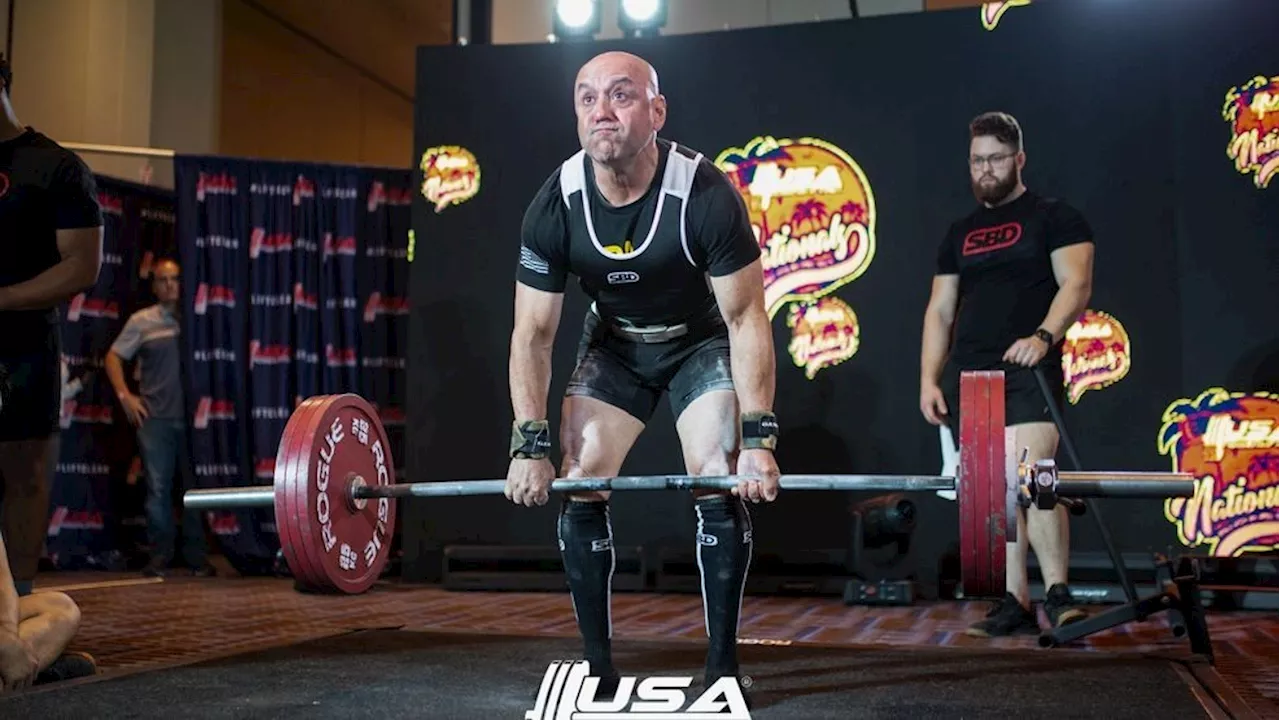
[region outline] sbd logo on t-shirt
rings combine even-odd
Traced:
[[[970,232],[965,236],[962,246],[962,252],[965,256],[995,251],[1009,247],[1017,243],[1022,236],[1023,229],[1021,223],[1012,222],[995,227],[978,229]]]

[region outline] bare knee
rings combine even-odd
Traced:
[[[55,593],[59,597],[56,601],[57,613],[58,622],[69,630],[74,635],[79,629],[81,622],[81,611],[78,605],[68,596],[61,593]]]
[[[566,455],[562,468],[561,476],[567,478],[600,477],[612,476],[617,473],[594,472],[590,469],[586,468],[574,457]],[[566,493],[570,499],[581,501],[607,501],[611,495],[610,491],[587,491]]]
[[[732,472],[732,457],[721,452],[710,452],[703,454],[696,454],[688,459],[688,471],[692,476],[701,477],[729,476]],[[695,497],[702,497],[715,494],[728,494],[728,490],[704,489],[694,489],[692,492]]]
[[[1023,451],[1027,452],[1026,462],[1033,463],[1038,460],[1054,458],[1057,452],[1058,436],[1056,427],[1053,423],[1036,422],[1015,425],[1008,427],[1014,438],[1014,447],[1006,449],[1014,453],[1017,459],[1021,460]]]
[[[81,620],[81,610],[70,596],[60,592],[37,592],[20,599],[21,613],[23,620],[39,619],[74,634],[79,628]]]

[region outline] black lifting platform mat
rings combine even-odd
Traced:
[[[534,709],[550,663],[576,659],[581,648],[577,639],[391,630],[362,631],[195,664],[91,679],[0,698],[0,718],[172,718],[182,720],[210,718],[436,718],[446,720],[573,717]],[[1167,659],[1063,650],[1008,651],[926,648],[743,644],[740,656],[750,683],[751,720],[803,718],[807,720],[866,718],[1030,718],[1185,719],[1209,716],[1177,664]],[[703,642],[681,640],[645,641],[614,637],[615,660],[620,672],[641,677],[694,676],[685,706],[702,694]]]

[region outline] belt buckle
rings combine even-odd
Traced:
[[[626,327],[613,323],[614,330],[626,338],[634,340],[644,344],[649,344],[663,342],[683,336],[688,333],[688,325],[683,323],[679,325],[655,327],[651,329],[645,328]]]

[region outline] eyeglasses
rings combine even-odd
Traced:
[[[972,156],[968,159],[972,168],[980,168],[985,165],[990,165],[991,167],[1002,166],[1014,157],[1017,153],[999,153],[986,156]]]

